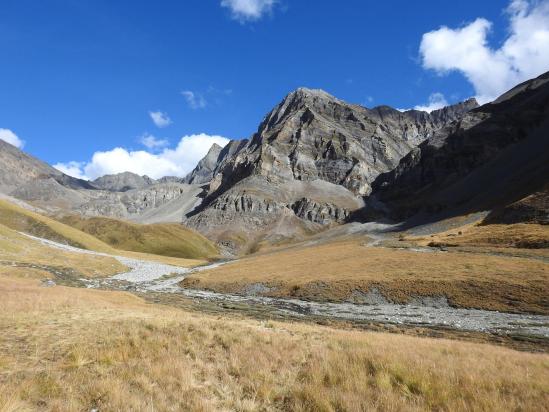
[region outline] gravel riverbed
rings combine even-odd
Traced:
[[[382,299],[374,300],[374,304],[336,303],[326,303],[245,295],[225,294],[181,288],[179,284],[186,276],[197,271],[206,270],[231,262],[220,262],[196,268],[186,268],[90,251],[27,235],[32,238],[48,246],[73,252],[113,257],[129,268],[129,271],[104,279],[81,279],[86,286],[92,288],[103,288],[141,292],[177,293],[193,299],[244,303],[265,305],[274,311],[279,311],[303,317],[310,316],[351,320],[367,320],[375,322],[432,327],[444,327],[461,330],[504,334],[525,335],[549,338],[549,316],[505,313],[494,311],[454,308],[444,303],[444,298],[422,299],[405,305],[393,304]]]

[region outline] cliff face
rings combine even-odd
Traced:
[[[326,225],[343,222],[352,213],[363,206],[362,198],[370,193],[372,183],[377,176],[392,169],[414,147],[454,120],[460,119],[465,113],[478,105],[473,99],[432,113],[414,111],[401,112],[386,106],[369,109],[343,102],[323,91],[302,88],[291,93],[266,116],[255,133],[249,141],[234,141],[219,153],[216,167],[207,166],[211,177],[203,204],[188,216],[187,224],[208,233],[226,232],[230,226],[248,227],[247,231],[260,230],[278,217],[288,214],[298,218],[302,226]]]
[[[199,162],[192,172],[184,178],[184,182],[191,184],[201,184],[209,182],[213,176],[214,170],[220,160],[220,156],[222,149],[222,147],[215,143],[214,143],[209,150],[205,157],[199,161]]]
[[[218,187],[225,188],[252,174],[267,176],[273,181],[299,180],[308,181],[319,179],[343,186],[359,196],[370,193],[370,183],[381,173],[392,169],[411,149],[448,123],[459,118],[470,109],[479,105],[473,100],[430,113],[411,110],[404,113],[384,105],[370,110],[360,106],[348,104],[322,91],[301,88],[291,93],[265,117],[257,132],[247,144],[243,145],[216,170],[213,177],[220,180]]]
[[[401,220],[421,212],[426,215],[435,215],[439,213],[464,213],[480,210],[488,210],[517,201],[543,187],[549,181],[549,72],[537,78],[521,84],[503,95],[495,101],[469,112],[459,121],[439,130],[404,157],[392,171],[382,175],[374,182],[372,199],[383,204],[392,218]]]

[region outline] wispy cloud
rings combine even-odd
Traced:
[[[506,10],[509,21],[508,35],[500,48],[495,49],[488,46],[488,37],[493,23],[481,17],[462,27],[453,29],[445,26],[423,35],[420,50],[423,68],[431,69],[442,75],[452,71],[460,71],[474,87],[477,99],[481,104],[492,100],[518,83],[541,74],[549,69],[549,0],[512,0]]]
[[[25,143],[24,141],[17,136],[14,132],[9,129],[0,128],[0,140],[2,140],[20,149],[24,147]]]
[[[172,124],[173,123],[168,114],[160,111],[149,111],[149,115],[156,126],[160,128],[164,128]]]
[[[85,174],[83,170],[85,163],[81,162],[71,161],[66,163],[57,163],[52,166],[65,174],[76,178],[86,180],[90,180]]]
[[[58,163],[53,166],[65,173],[78,178],[93,179],[108,174],[114,174],[129,171],[141,175],[147,175],[153,178],[158,178],[171,175],[182,177],[189,173],[206,154],[214,143],[224,147],[229,141],[226,137],[214,135],[201,134],[183,136],[175,148],[164,148],[158,153],[142,150],[130,150],[120,147],[113,148],[112,150],[95,152],[90,160],[86,162],[76,162]]]
[[[141,137],[140,141],[144,146],[152,150],[159,149],[168,146],[169,144],[168,140],[164,139],[158,139],[154,136],[150,134],[146,133]]]
[[[430,112],[440,109],[449,105],[445,97],[442,93],[437,92],[433,93],[429,96],[428,103],[424,105],[418,105],[413,108],[416,110]]]
[[[192,91],[188,90],[186,90],[181,92],[181,93],[184,97],[186,100],[189,107],[193,109],[201,109],[206,107],[207,106],[207,102],[203,95],[200,93],[196,93]]]
[[[231,13],[231,17],[243,24],[249,22],[260,20],[263,16],[272,12],[273,8],[277,2],[277,0],[221,0],[221,6],[229,9]]]

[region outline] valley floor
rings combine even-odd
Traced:
[[[339,236],[335,239],[305,242],[299,245],[274,248],[265,252],[250,256],[212,270],[190,274],[182,283],[183,287],[225,293],[311,300],[321,302],[383,303],[388,302],[399,304],[416,303],[434,298],[443,300],[453,307],[517,313],[531,313],[549,315],[549,248],[529,249],[515,246],[517,241],[544,245],[549,242],[549,225],[508,225],[504,227],[493,225],[487,227],[468,225],[466,227],[423,237],[413,235],[366,231],[361,234],[360,226],[347,236]]]
[[[301,410],[305,411],[421,410],[539,410],[549,403],[549,320],[547,314],[547,260],[543,251],[501,248],[436,250],[411,234],[399,240],[376,235],[316,241],[292,247],[282,247],[207,270],[182,268],[199,262],[177,259],[152,262],[139,254],[119,256],[80,249],[26,236],[0,226],[0,400],[0,411],[41,410]],[[490,289],[511,287],[523,292],[513,314],[465,309],[487,299],[489,307],[507,304],[495,291],[490,301],[474,281],[481,268]],[[400,295],[383,286],[381,280],[410,286],[412,277],[431,286]],[[474,304],[452,293],[451,282],[469,282],[481,294],[465,293]],[[459,315],[452,324],[420,323],[411,312],[436,320],[439,314]],[[231,294],[192,289],[188,286],[236,292]],[[314,275],[325,287],[309,288]],[[488,325],[482,328],[470,327],[481,321]],[[358,308],[366,312],[363,318],[353,311]],[[348,291],[357,304],[349,302]],[[386,319],[388,309],[396,312]],[[437,283],[445,289],[432,289]]]

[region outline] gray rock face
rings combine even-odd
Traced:
[[[128,172],[124,172],[119,174],[107,175],[95,179],[92,183],[98,189],[116,192],[123,192],[134,189],[142,189],[157,182],[146,175],[140,176],[134,173]]]
[[[191,184],[201,184],[209,182],[212,179],[214,170],[218,163],[219,159],[222,149],[222,147],[215,143],[214,143],[209,150],[205,157],[201,159],[195,168],[190,174],[185,177],[184,182]]]
[[[402,220],[420,212],[431,216],[440,213],[468,213],[473,211],[488,210],[514,202],[540,189],[549,182],[549,72],[537,78],[519,85],[493,102],[469,112],[459,121],[439,130],[404,157],[395,169],[379,177],[373,185],[374,191],[370,205],[373,201],[382,202],[392,218]]]
[[[390,170],[413,148],[450,122],[458,119],[478,104],[473,100],[431,113],[416,111],[401,112],[386,106],[369,109],[343,102],[323,91],[302,88],[291,93],[267,115],[252,138],[244,142],[233,141],[219,153],[217,164],[213,167],[203,168],[211,178],[207,195],[202,205],[188,217],[187,224],[209,234],[226,232],[226,226],[245,219],[248,226],[251,221],[257,224],[249,230],[256,230],[289,213],[302,220],[315,224],[327,225],[342,222],[363,204],[361,197],[370,193],[370,185],[379,174]]]
[[[326,203],[318,203],[305,197],[291,204],[291,209],[294,211],[295,215],[302,219],[321,224],[328,224],[333,222],[342,223],[347,219],[350,213],[346,209],[334,204]]]
[[[53,207],[68,208],[74,207],[85,201],[85,197],[78,192],[82,189],[93,189],[89,182],[71,177],[43,162],[27,154],[8,143],[0,139],[0,191],[5,194],[22,200],[43,202],[40,206],[44,206],[48,209]]]
[[[65,174],[45,163],[29,155],[12,145],[0,139],[0,190],[8,194],[15,189],[32,182],[37,179],[43,179],[52,178],[61,185],[73,189],[83,189],[92,188],[89,182],[71,177]]]
[[[202,190],[196,186],[179,183],[164,183],[152,185],[141,189],[133,189],[122,192],[97,191],[87,194],[92,198],[78,208],[79,213],[89,216],[106,216],[151,222],[170,221],[174,222],[181,221],[184,214],[190,211],[197,202],[197,196]],[[167,212],[163,216],[159,213],[155,215],[152,211],[161,211]]]
[[[166,176],[156,180],[157,183],[185,183],[185,182],[184,178],[182,178],[174,176]]]

